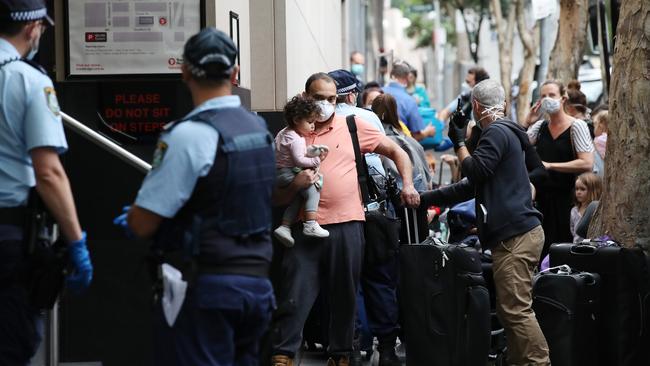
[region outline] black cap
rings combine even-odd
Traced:
[[[356,76],[349,71],[341,69],[332,71],[327,74],[334,79],[337,88],[336,92],[341,95],[346,94],[353,92],[358,92],[362,91],[361,84]]]
[[[218,79],[228,78],[235,64],[237,53],[237,49],[233,42],[225,33],[214,28],[205,28],[198,33],[192,36],[186,43],[184,49],[184,62],[188,67],[194,76],[201,78]]]
[[[48,24],[55,25],[51,18],[47,14],[47,8],[44,0],[0,0],[0,21],[24,22],[44,19],[50,23]]]

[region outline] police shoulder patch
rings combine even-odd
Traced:
[[[163,141],[159,140],[157,144],[157,146],[153,156],[152,165],[152,169],[154,169],[160,165],[161,164],[168,147],[167,143]]]
[[[54,88],[50,87],[45,87],[44,90],[47,105],[50,110],[55,116],[59,116],[60,112],[60,109]]]

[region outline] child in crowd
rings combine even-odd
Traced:
[[[584,173],[579,175],[575,183],[575,199],[576,205],[572,208],[570,218],[570,228],[573,238],[574,243],[582,242],[583,238],[576,234],[575,227],[578,222],[584,213],[589,203],[595,200],[599,200],[602,190],[602,181],[600,177],[593,173]]]
[[[298,94],[285,105],[284,111],[287,127],[280,131],[275,139],[276,151],[277,184],[281,187],[288,186],[302,169],[314,169],[317,173],[321,162],[326,158],[328,151],[327,145],[306,145],[305,137],[311,134],[315,128],[314,124],[320,112],[319,106],[312,100]],[[312,237],[329,237],[329,232],[321,227],[316,220],[323,176],[319,174],[319,181],[301,191],[300,196],[296,196],[284,213],[281,226],[274,231],[274,235],[286,246],[290,247],[294,245],[294,240],[292,236],[290,226],[297,216],[304,198],[304,205],[305,221],[303,225],[303,234]]]
[[[595,136],[594,141],[595,149],[602,159],[606,158],[605,157],[606,151],[606,146],[608,131],[608,110],[604,110],[599,112],[594,116],[594,120]]]

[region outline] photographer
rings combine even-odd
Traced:
[[[544,242],[544,234],[541,227],[542,215],[532,206],[531,189],[523,153],[526,148],[527,136],[514,122],[504,119],[505,93],[500,84],[493,80],[485,80],[474,87],[471,100],[474,117],[483,132],[471,157],[466,145],[465,140],[468,119],[460,110],[453,114],[448,131],[461,164],[462,171],[467,178],[458,183],[422,194],[421,201],[423,205],[447,205],[476,198],[475,208],[480,241],[483,247],[492,251],[495,286],[497,298],[497,313],[505,329],[508,346],[508,363],[512,365],[550,365],[547,343],[540,329],[532,309],[532,269],[536,267]]]
[[[442,121],[446,121],[452,113],[452,112],[456,110],[458,106],[459,97],[463,103],[464,109],[463,107],[464,114],[470,116],[471,108],[470,98],[472,90],[476,84],[484,80],[489,79],[489,75],[486,70],[480,67],[473,67],[468,70],[465,80],[461,88],[462,92],[448,104],[445,108],[438,112],[437,118]]]

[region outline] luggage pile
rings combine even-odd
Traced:
[[[549,346],[551,362],[553,366],[604,365],[631,366],[650,365],[650,279],[648,259],[640,248],[622,248],[617,245],[601,246],[599,242],[587,242],[578,244],[553,244],[550,250],[550,269],[535,276],[533,290],[533,307]]]
[[[403,218],[406,240],[400,249],[400,287],[399,298],[406,351],[406,365],[475,366],[483,366],[487,363],[491,340],[490,298],[482,272],[480,253],[472,247],[462,244],[448,244],[430,236],[421,242],[417,215],[414,210],[406,210]]]

